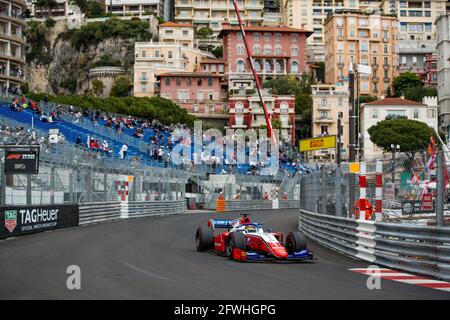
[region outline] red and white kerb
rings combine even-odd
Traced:
[[[126,201],[127,197],[128,197],[129,191],[128,186],[129,188],[129,182],[127,181],[117,181],[118,195],[120,199],[120,201]]]
[[[366,194],[366,165],[363,161],[360,164],[360,168],[359,181],[360,187],[359,210],[360,208],[359,219],[361,220],[365,220],[365,203],[367,195]]]
[[[381,221],[382,219],[382,161],[377,159],[376,164],[376,169],[375,182],[376,186],[375,193],[375,217],[376,221]]]

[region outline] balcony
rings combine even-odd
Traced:
[[[376,70],[377,70],[379,66],[378,65],[377,63],[373,63],[372,66],[373,69]]]
[[[388,64],[384,64],[383,67],[385,70],[389,69],[390,67],[390,65]]]
[[[377,76],[373,76],[372,79],[373,82],[378,82],[379,81],[379,77]]]
[[[324,105],[320,104],[317,107],[317,109],[320,111],[324,111],[331,110],[331,106],[328,104]]]
[[[149,82],[148,81],[148,77],[141,77],[139,78],[140,82],[145,83]]]
[[[190,1],[179,1],[175,3],[175,7],[178,8],[189,8],[193,7],[193,3]]]
[[[318,116],[316,117],[315,118],[315,122],[318,123],[333,123],[334,121],[332,116]]]
[[[385,77],[384,76],[383,81],[387,83],[388,82],[390,82],[390,77]]]

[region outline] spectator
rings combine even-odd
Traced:
[[[126,143],[124,143],[121,148],[119,152],[120,157],[122,160],[126,158],[126,155],[128,148]]]

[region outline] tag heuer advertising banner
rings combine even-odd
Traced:
[[[422,200],[402,200],[402,215],[421,214],[430,213],[434,213],[435,211],[435,200],[434,202],[432,198],[431,201],[431,206],[426,200],[424,205]]]
[[[0,238],[3,238],[25,234],[70,227],[79,225],[79,210],[78,205],[51,205],[46,206],[0,207]]]

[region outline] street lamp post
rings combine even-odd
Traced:
[[[393,157],[392,177],[392,183],[396,182],[395,181],[395,176],[396,158],[396,152],[400,151],[400,145],[396,144],[398,145],[391,144],[391,148]]]

